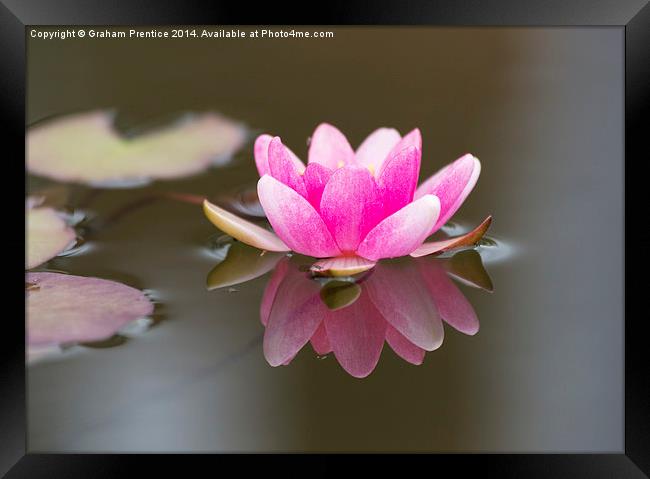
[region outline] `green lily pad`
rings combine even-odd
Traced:
[[[114,114],[106,109],[71,115],[37,124],[29,129],[27,136],[27,167],[30,173],[68,182],[75,182],[103,186],[126,186],[143,183],[151,180],[176,178],[197,173],[216,163],[223,163],[244,144],[247,134],[241,125],[214,113],[194,115],[166,127],[130,138],[120,135],[114,127]]]

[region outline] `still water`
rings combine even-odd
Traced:
[[[623,32],[614,28],[563,29],[334,28],[335,38],[314,40],[146,41],[28,41],[28,121],[95,108],[115,108],[118,126],[125,131],[188,111],[216,111],[245,124],[252,133],[276,133],[303,159],[312,129],[323,120],[339,126],[354,147],[374,128],[391,125],[403,134],[418,126],[424,135],[421,180],[468,151],[482,159],[479,183],[448,227],[465,231],[490,214],[494,217],[488,240],[480,248],[437,259],[385,261],[356,283],[310,280],[302,256],[269,258],[263,267],[225,283],[224,262],[240,253],[236,264],[250,264],[250,251],[216,231],[196,204],[160,198],[163,192],[233,198],[253,187],[257,179],[250,140],[229,162],[195,175],[125,188],[95,188],[29,176],[29,192],[56,187],[65,191],[62,207],[74,218],[82,243],[73,251],[36,269],[116,280],[144,291],[155,303],[154,315],[105,341],[74,346],[28,363],[28,448],[34,451],[621,451],[623,446],[623,167],[622,130]],[[311,339],[305,347],[273,343],[270,317],[294,318],[295,305],[312,304],[321,322],[288,324]],[[434,325],[433,350],[424,354],[383,318],[406,310],[422,312],[411,316]],[[331,347],[348,353],[342,361],[328,351]],[[445,301],[457,307],[443,315]],[[376,308],[381,314],[351,314]]]

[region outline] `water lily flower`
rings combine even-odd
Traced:
[[[268,251],[291,251],[322,259],[313,265],[313,270],[336,275],[348,275],[371,269],[379,259],[409,255],[422,256],[474,243],[484,234],[490,223],[490,217],[469,234],[439,242],[424,243],[426,239],[443,226],[460,207],[477,182],[481,167],[479,160],[468,153],[445,167],[418,186],[422,147],[421,131],[415,129],[403,137],[394,129],[380,128],[371,133],[355,151],[341,132],[332,125],[324,123],[317,127],[311,139],[306,166],[278,137],[264,134],[258,137],[254,146],[255,161],[260,177],[257,188],[259,200],[274,233],[241,218],[207,201],[203,204],[205,214],[218,228],[244,243]]]

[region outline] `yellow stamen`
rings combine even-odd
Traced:
[[[344,161],[339,161],[337,165],[337,168],[342,168],[344,165],[345,164]]]
[[[367,167],[372,176],[374,176],[375,172],[375,165],[373,164],[369,164]]]

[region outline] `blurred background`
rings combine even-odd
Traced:
[[[377,126],[395,127],[403,134],[418,126],[424,135],[421,180],[468,151],[482,160],[482,174],[475,189],[453,220],[472,226],[491,213],[494,217],[491,233],[507,251],[500,261],[485,262],[496,290],[491,294],[460,286],[477,311],[482,328],[470,338],[447,327],[443,346],[417,367],[405,363],[385,347],[378,368],[363,381],[348,376],[331,357],[319,360],[307,345],[288,367],[270,368],[262,354],[259,302],[268,275],[238,287],[236,291],[206,291],[204,280],[216,262],[205,246],[217,232],[196,206],[160,201],[134,210],[89,240],[82,254],[54,259],[48,269],[118,280],[153,292],[161,322],[142,335],[116,347],[88,348],[28,366],[28,446],[30,451],[386,451],[621,452],[623,448],[623,30],[619,28],[298,28],[334,32],[334,39],[104,39],[28,40],[28,124],[56,115],[98,108],[116,108],[118,126],[124,131],[187,111],[217,111],[246,124],[256,133],[278,134],[293,151],[306,160],[307,139],[319,122],[328,121],[343,130],[354,148]],[[98,190],[86,209],[101,218],[153,191],[179,191],[209,196],[257,181],[250,141],[231,163],[196,176],[132,189]]]

